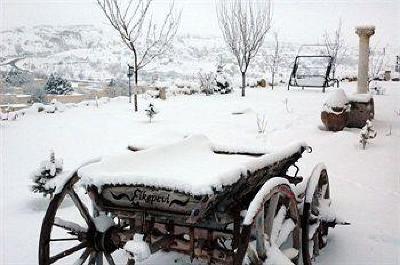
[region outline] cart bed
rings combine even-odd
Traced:
[[[220,147],[214,145],[204,136],[192,136],[176,143],[135,152],[127,151],[123,154],[116,156],[103,158],[102,160],[79,169],[78,174],[81,178],[81,182],[86,186],[95,186],[101,196],[100,200],[103,207],[107,207],[126,209],[153,209],[188,215],[193,214],[193,209],[210,208],[210,203],[216,206],[222,199],[226,203],[249,198],[269,179],[276,176],[284,176],[288,168],[300,158],[305,147],[303,143],[292,144],[271,153],[260,153],[260,147],[257,153],[247,151],[240,153],[238,148]]]

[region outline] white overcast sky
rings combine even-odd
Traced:
[[[278,31],[282,40],[304,43],[315,43],[321,41],[321,37],[326,30],[333,30],[341,17],[343,22],[343,28],[348,44],[352,45],[357,44],[357,37],[354,32],[354,27],[358,25],[371,24],[376,26],[376,34],[373,38],[373,42],[383,46],[388,44],[393,47],[400,47],[400,0],[276,0],[272,2],[274,8],[273,31]],[[63,25],[80,24],[93,24],[108,27],[104,18],[93,0],[0,0],[0,31],[18,26],[25,26],[43,24]],[[215,0],[175,0],[176,4],[183,9],[179,33],[189,33],[201,35],[220,35],[215,12]],[[167,7],[168,0],[154,0],[154,13],[160,12]]]

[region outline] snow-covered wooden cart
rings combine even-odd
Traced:
[[[81,167],[72,174],[51,201],[42,224],[39,248],[39,264],[134,264],[133,256],[143,258],[146,252],[153,253],[159,250],[183,253],[194,259],[204,260],[209,264],[271,264],[298,264],[302,259],[304,264],[311,264],[312,260],[326,244],[328,229],[338,223],[330,208],[330,197],[328,176],[324,164],[318,164],[308,179],[297,176],[298,168],[295,164],[305,151],[311,152],[311,148],[302,143],[290,145],[271,152],[257,148],[232,148],[211,144],[205,136],[192,136],[177,143],[141,150],[135,147],[121,155],[105,158]],[[77,209],[83,222],[79,223],[76,216],[71,213],[71,208]],[[293,177],[287,174],[294,170]],[[143,235],[140,242],[138,235]]]

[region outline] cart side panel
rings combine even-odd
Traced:
[[[262,169],[258,170],[252,174],[245,178],[241,178],[236,184],[226,188],[223,194],[220,194],[223,198],[219,201],[218,208],[224,211],[229,210],[233,208],[238,208],[241,210],[247,209],[249,204],[253,199],[255,195],[262,186],[270,179],[274,177],[279,177],[292,178],[286,175],[289,168],[296,163],[299,158],[301,158],[303,150],[301,151],[292,155],[291,156],[276,162]]]
[[[149,209],[183,214],[187,215],[191,213],[191,210],[203,199],[200,195],[195,197],[190,195],[175,191],[152,187],[142,186],[129,186],[123,185],[121,186],[106,186],[101,193],[102,202],[105,208],[111,207],[116,208],[142,209]]]

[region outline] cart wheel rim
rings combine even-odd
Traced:
[[[76,190],[76,183],[80,178],[75,174],[65,185],[60,193],[56,194],[51,201],[44,217],[41,228],[39,244],[39,265],[60,264],[67,264],[73,260],[72,264],[103,264],[103,256],[108,264],[115,265],[114,260],[110,254],[95,248],[95,237],[99,235],[92,217],[88,209]],[[72,206],[78,210],[82,222],[80,223],[61,218],[57,214],[62,204],[65,203],[68,196],[72,202]],[[55,230],[63,237],[54,238]],[[53,248],[58,250],[53,252]],[[64,245],[70,245],[65,248]]]
[[[330,207],[330,196],[328,175],[326,170],[322,169],[319,175],[318,184],[313,192],[311,203],[305,203],[303,209],[303,231],[302,235],[303,245],[303,263],[306,265],[310,265],[312,261],[319,255],[319,251],[326,246],[327,242],[328,229],[329,227],[328,222],[330,221],[326,215],[329,211]]]
[[[276,264],[274,263],[282,264],[283,261],[286,264],[297,264],[299,259],[300,249],[300,219],[295,198],[288,185],[281,185],[274,188],[272,192],[268,196],[270,199],[265,202],[264,207],[259,213],[254,224],[253,233],[256,239],[250,242],[244,264]]]

